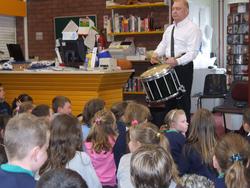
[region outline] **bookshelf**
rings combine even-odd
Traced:
[[[232,3],[234,4],[229,4],[229,10],[227,18],[227,67],[228,81],[230,85],[234,80],[248,80],[248,73],[249,51],[249,3]]]
[[[165,32],[162,30],[154,30],[156,31],[151,31],[137,32],[116,32],[112,33],[114,32],[109,33],[109,35],[118,36],[122,36],[137,35],[151,35],[158,34],[162,34]]]
[[[154,23],[156,19],[157,18],[152,15],[157,12],[160,7],[165,8],[169,5],[164,1],[156,2],[148,2],[128,5],[123,2],[119,3],[119,0],[117,0],[115,4],[106,6],[106,9],[112,10],[112,14],[110,19],[109,20],[109,27],[106,32],[110,35],[115,36],[140,35],[144,35],[161,34],[163,33],[164,24],[162,22],[162,25],[158,25]],[[145,10],[146,8],[149,12],[145,14]],[[138,9],[144,9],[144,11],[138,11]],[[123,10],[124,11],[119,11],[119,10]],[[130,9],[129,11],[127,10]]]

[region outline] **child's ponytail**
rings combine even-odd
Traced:
[[[225,177],[225,182],[228,188],[232,188],[236,187],[247,188],[248,186],[245,174],[245,167],[243,164],[243,157],[239,154],[234,154],[234,155],[230,157],[229,161],[233,163],[232,164],[228,169],[226,172]]]

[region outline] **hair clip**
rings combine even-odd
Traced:
[[[230,161],[233,162],[243,161],[243,160],[242,156],[238,153],[237,154],[233,154],[230,158]]]
[[[94,122],[98,125],[100,125],[101,119],[102,118],[96,118]]]
[[[139,120],[132,120],[131,123],[132,126],[135,126],[139,124],[138,121]]]

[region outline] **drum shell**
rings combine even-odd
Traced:
[[[177,97],[180,93],[179,91],[180,85],[179,81],[174,69],[166,69],[157,74],[157,71],[154,75],[145,77],[141,77],[142,85],[143,83],[144,90],[148,98],[149,102],[161,102],[166,101],[172,98]]]

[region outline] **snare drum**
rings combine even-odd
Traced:
[[[143,73],[140,77],[143,87],[149,101],[150,102],[162,102],[180,96],[181,93],[185,92],[185,90],[184,86],[180,84],[179,80],[175,71],[175,70],[168,65],[166,64],[161,64],[150,69]]]

